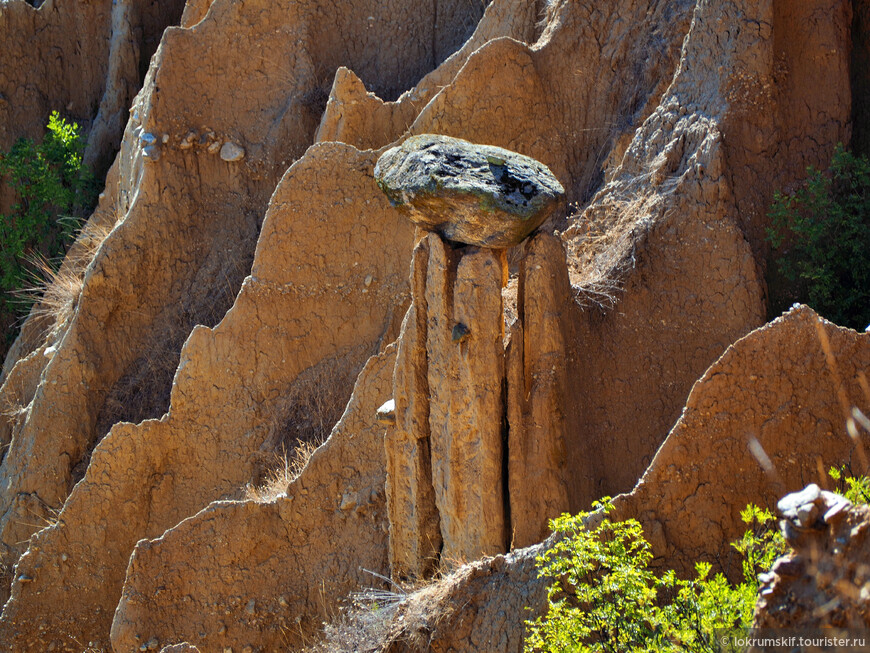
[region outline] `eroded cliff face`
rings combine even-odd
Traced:
[[[385,527],[385,469],[382,427],[375,421],[376,408],[390,396],[395,344],[368,361],[359,376],[352,400],[327,442],[312,455],[303,473],[288,487],[284,495],[271,502],[217,502],[153,540],[143,540],[135,547],[111,631],[114,650],[133,650],[156,637],[159,642],[195,641],[202,650],[220,650],[229,642],[265,650],[294,650],[331,615],[331,607],[357,588],[380,582],[370,573],[386,570],[387,533]],[[178,595],[190,597],[179,605]]]
[[[413,2],[188,2],[179,26],[166,30],[135,100],[117,91],[92,123],[91,143],[112,134],[115,104],[130,114],[100,205],[70,255],[83,282],[64,313],[46,321],[31,317],[4,366],[0,524],[4,564],[14,572],[0,623],[0,641],[9,651],[81,650],[80,642],[115,652],[186,642],[203,650],[273,650],[300,646],[353,589],[377,583],[361,568],[386,576],[428,576],[437,565],[541,542],[548,518],[620,491],[619,511],[642,520],[662,561],[679,567],[724,550],[746,502],[774,496],[815,466],[821,446],[834,464],[848,456],[812,313],[804,308],[739,340],[765,321],[763,217],[774,189],[789,186],[851,136],[853,11],[843,0],[548,2],[524,0]],[[384,148],[425,132],[515,149],[548,165],[565,187],[572,207],[553,216],[532,239],[501,256],[455,257],[452,244],[419,233],[385,200],[371,173]],[[534,547],[470,566],[402,614],[449,610],[450,616],[413,635],[396,621],[392,649],[520,650],[525,606],[540,606],[544,588],[534,579]],[[285,495],[265,504],[240,498],[283,444],[311,376],[354,379],[336,383],[328,391],[348,409]],[[824,325],[848,384],[866,362],[867,337]],[[472,301],[488,326],[465,343],[481,356],[460,373],[457,343],[445,339]],[[773,487],[745,447],[748,419],[786,487]],[[376,423],[375,410],[391,397],[399,408],[395,427]],[[464,465],[463,437],[489,452],[477,468]],[[738,497],[715,492],[739,472],[751,479]],[[93,78],[119,80],[129,63],[108,63]],[[783,433],[805,429],[797,451],[787,451]],[[394,489],[410,500],[389,505]]]
[[[89,132],[86,162],[105,172],[119,146],[132,99],[138,91],[148,65],[165,29],[179,21],[185,4],[179,0],[131,0],[78,3],[49,0],[37,8],[22,0],[5,2],[0,15],[0,32],[4,44],[3,65],[0,75],[0,149],[5,151],[20,137],[41,138],[50,112],[56,110],[76,121]],[[8,199],[4,193],[1,206],[6,207]]]

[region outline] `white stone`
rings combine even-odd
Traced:
[[[395,424],[396,419],[395,416],[395,399],[390,399],[379,407],[376,412],[376,418],[379,423],[384,424]]]
[[[232,162],[241,160],[245,155],[245,150],[240,146],[231,142],[227,142],[221,147],[220,154],[221,159],[227,162]]]

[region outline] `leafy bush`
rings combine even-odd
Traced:
[[[83,218],[91,211],[96,198],[96,186],[92,175],[82,162],[85,143],[78,125],[65,122],[56,111],[49,118],[46,134],[39,145],[28,139],[19,139],[7,154],[0,153],[0,176],[6,177],[15,195],[15,202],[9,215],[0,215],[0,290],[3,294],[3,306],[8,310],[29,310],[29,302],[10,294],[21,289],[27,282],[26,260],[40,258],[52,260],[64,254]]]
[[[750,625],[758,586],[757,574],[771,565],[775,558],[786,551],[786,543],[773,527],[774,517],[768,512],[751,505],[740,514],[750,529],[734,546],[744,557],[744,582],[734,586],[720,573],[710,578],[711,564],[696,564],[697,579],[691,581],[678,579],[672,570],[658,577],[649,567],[653,554],[637,520],[614,522],[606,517],[613,507],[606,499],[600,505],[604,512],[602,523],[591,530],[583,525],[590,512],[575,516],[565,515],[551,522],[552,529],[563,536],[538,559],[540,573],[553,580],[548,592],[547,615],[527,623],[526,652],[548,652],[722,651],[716,629],[746,628]]]
[[[768,239],[776,252],[779,271],[787,280],[798,283],[796,300],[805,301],[826,317],[837,323],[863,330],[870,322],[870,162],[864,157],[855,157],[839,145],[836,150],[827,174],[810,167],[808,179],[795,194],[788,195],[777,192],[769,215],[773,223],[768,232]]]
[[[837,484],[836,491],[844,496],[854,504],[866,504],[870,503],[870,479],[866,476],[850,476],[845,465],[839,468],[831,467],[829,471],[829,475]]]

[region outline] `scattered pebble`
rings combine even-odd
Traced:
[[[349,493],[344,493],[342,497],[341,503],[339,507],[341,511],[346,511],[354,509],[358,504],[357,500],[355,496]]]
[[[179,145],[179,149],[186,150],[192,148],[193,144],[197,137],[197,133],[191,130],[184,136]]]
[[[245,155],[245,150],[240,146],[232,142],[228,142],[224,143],[220,150],[220,156],[223,161],[232,162],[241,160]]]
[[[155,145],[149,145],[143,149],[143,155],[148,159],[152,161],[157,161],[160,159],[161,155],[159,147]]]

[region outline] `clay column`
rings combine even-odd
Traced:
[[[439,558],[453,564],[503,552],[510,544],[509,508],[506,504],[506,392],[502,290],[508,278],[505,249],[520,243],[550,215],[563,197],[563,189],[547,168],[533,159],[505,150],[440,136],[425,135],[410,138],[401,146],[387,151],[377,163],[375,178],[388,197],[427,233],[415,249],[412,267],[412,304],[403,326],[394,378],[395,424],[386,435],[388,505],[392,572],[395,577],[427,575]]]

